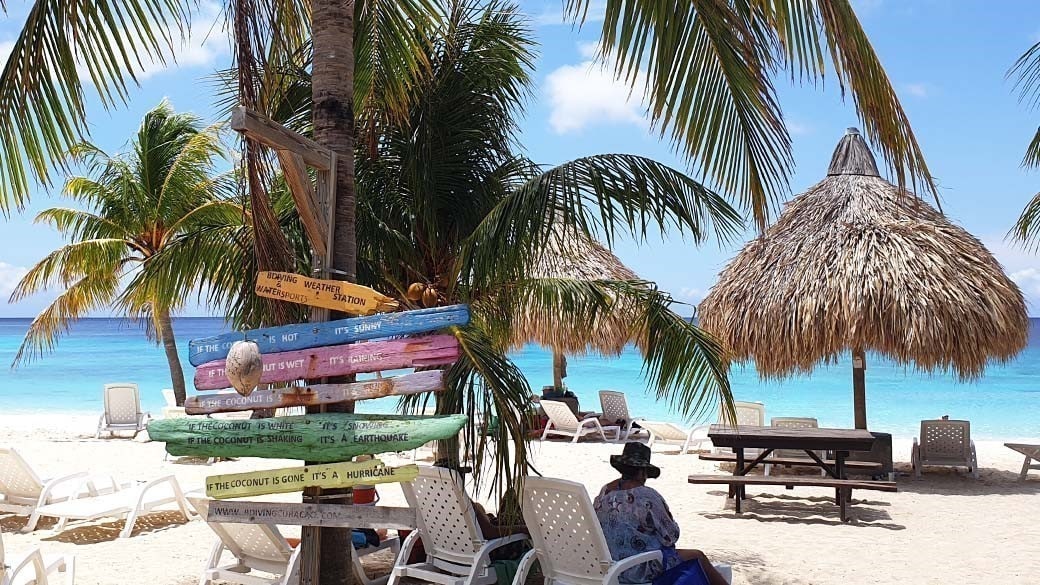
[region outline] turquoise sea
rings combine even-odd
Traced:
[[[56,351],[33,363],[12,370],[8,368],[29,324],[29,319],[0,319],[0,413],[54,412],[101,413],[101,389],[105,382],[128,381],[139,383],[145,408],[157,415],[163,404],[160,389],[171,386],[163,349],[150,343],[139,326],[119,319],[85,319],[74,324],[69,334],[60,340]],[[980,381],[963,385],[948,375],[925,375],[868,355],[867,384],[869,428],[903,437],[914,436],[920,419],[944,416],[971,419],[975,438],[1016,439],[1040,436],[1040,320],[1033,319],[1029,345],[1015,361],[1003,366],[992,366]],[[814,416],[824,426],[851,427],[853,422],[851,394],[851,358],[838,364],[820,367],[811,375],[778,382],[761,382],[752,368],[736,368],[730,373],[735,398],[765,403],[768,416]],[[570,359],[567,384],[578,396],[583,409],[598,410],[597,390],[610,388],[627,391],[633,415],[688,424],[676,412],[647,393],[641,374],[641,356],[633,349],[617,358],[583,357]],[[181,318],[174,322],[187,380],[194,374],[187,358],[187,340],[222,332],[225,328],[220,318]],[[533,345],[512,355],[535,390],[551,381],[551,354]],[[392,411],[396,402],[393,398],[364,402],[361,411]]]

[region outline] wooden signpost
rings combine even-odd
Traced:
[[[425,366],[446,365],[453,363],[460,355],[459,343],[453,335],[432,335],[427,336],[384,341],[325,347],[263,355],[263,372],[260,383],[290,382],[301,379],[309,379]],[[224,360],[203,364],[196,369],[194,380],[196,389],[202,390],[229,388],[231,384],[226,375]]]
[[[206,478],[206,495],[211,498],[222,499],[301,491],[304,487],[343,488],[361,484],[370,485],[384,483],[397,483],[413,480],[418,474],[418,467],[413,464],[400,467],[387,467],[378,458],[362,462],[345,462],[311,466],[262,470],[243,473],[211,476]]]
[[[397,301],[370,288],[344,281],[322,280],[291,273],[267,271],[258,275],[254,291],[259,296],[338,311],[362,315],[368,315],[378,312],[392,311],[398,308]]]
[[[189,344],[189,360],[192,365],[197,366],[212,361],[225,359],[232,344],[243,339],[256,342],[262,354],[284,352],[324,346],[337,345],[387,337],[423,334],[455,325],[466,325],[469,321],[469,311],[466,305],[448,306],[361,317],[325,322],[297,324],[257,329],[191,340]]]
[[[431,370],[400,376],[343,384],[317,384],[308,386],[256,391],[247,396],[242,396],[236,392],[221,392],[188,397],[184,404],[185,412],[192,415],[242,411],[257,409],[270,409],[317,405],[379,398],[389,396],[399,396],[430,392],[440,392],[445,389],[444,382],[445,372],[441,370]]]
[[[211,419],[199,420],[188,418],[154,420],[148,424],[148,435],[154,440],[166,442],[167,453],[177,456],[215,457],[256,457],[306,460],[321,463],[347,461],[358,455],[375,454],[413,449],[432,441],[445,439],[456,435],[469,419],[465,415],[423,416],[324,413],[264,419],[232,420]]]
[[[381,528],[401,530],[416,528],[416,512],[413,508],[361,506],[332,504],[314,504],[211,500],[197,508],[207,522],[295,525],[308,526],[364,528],[377,529]]]

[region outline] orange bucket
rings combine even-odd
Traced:
[[[379,500],[379,496],[374,486],[364,485],[357,485],[353,487],[353,505],[375,505]]]

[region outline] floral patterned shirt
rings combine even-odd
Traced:
[[[679,536],[679,528],[662,496],[651,487],[641,486],[626,490],[615,489],[618,483],[613,482],[603,488],[594,501],[595,509],[613,559],[618,560],[649,551],[664,550],[664,563],[655,561],[638,565],[623,572],[620,577],[621,583],[643,583],[650,582],[666,570],[680,563],[674,548]]]

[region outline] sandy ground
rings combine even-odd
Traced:
[[[1040,471],[1023,482],[1017,480],[1022,458],[995,441],[977,444],[982,476],[977,482],[962,471],[936,469],[915,480],[909,472],[910,440],[896,440],[894,448],[900,470],[899,493],[856,491],[851,523],[841,524],[829,489],[753,487],[743,514],[738,515],[725,503],[724,486],[691,486],[684,481],[688,474],[718,472],[715,466],[692,455],[677,455],[674,446],[654,446],[654,460],[663,470],[662,477],[651,484],[665,496],[683,529],[680,546],[702,548],[712,558],[733,564],[736,583],[769,585],[906,583],[916,585],[963,583],[1037,584],[1040,577]],[[75,554],[78,585],[159,584],[195,584],[215,538],[201,520],[186,522],[174,512],[159,512],[143,518],[130,539],[118,539],[122,520],[74,524],[57,534],[46,519],[33,534],[19,534],[26,518],[0,514],[4,545],[10,557],[37,544],[47,553]],[[205,476],[295,464],[287,461],[239,460],[210,464],[165,461],[163,445],[142,440],[94,440],[91,435],[97,420],[91,417],[52,417],[0,415],[0,444],[16,447],[44,478],[79,470],[112,475],[121,480],[143,480],[173,473],[186,491],[201,489]],[[609,455],[620,451],[620,445],[553,443],[534,444],[535,462],[544,475],[582,481],[593,493],[616,475],[607,463]],[[379,488],[383,504],[404,505],[403,497],[396,485]],[[388,464],[401,463],[393,456],[382,457]],[[284,533],[295,536],[299,529],[286,527]]]

